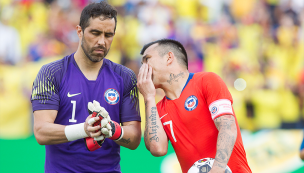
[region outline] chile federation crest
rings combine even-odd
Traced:
[[[104,98],[107,103],[111,105],[114,105],[118,103],[120,99],[120,95],[119,95],[118,91],[112,88],[110,88],[106,90],[104,94]]]
[[[184,106],[187,111],[191,111],[195,109],[196,108],[198,104],[198,100],[196,96],[192,95],[193,96],[189,96],[186,100]]]

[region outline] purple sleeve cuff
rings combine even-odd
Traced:
[[[137,121],[141,122],[141,118],[142,117],[138,116],[138,114],[134,114],[136,115],[131,115],[127,117],[122,117],[121,119],[121,123],[126,122],[133,121]]]
[[[59,108],[59,105],[49,104],[43,104],[38,102],[40,101],[34,101],[33,100],[32,105],[33,112],[37,110],[57,110],[58,112]]]

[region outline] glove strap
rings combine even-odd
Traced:
[[[113,140],[116,141],[120,140],[123,136],[124,132],[123,133],[123,128],[116,122],[115,121],[111,121],[112,133],[113,134],[112,137],[108,138]]]
[[[89,151],[94,151],[100,148],[101,148],[102,144],[104,141],[105,140],[97,141],[93,139],[95,138],[88,137],[86,138],[85,139],[86,146]]]
[[[86,148],[90,151],[94,151],[100,148],[101,148],[102,144],[104,141],[105,140],[97,141],[93,139],[95,138],[88,137],[86,138],[85,139]],[[98,114],[97,112],[92,112],[92,117],[96,117],[97,115],[99,118],[99,120],[94,123],[93,126],[95,126],[100,125],[101,121],[100,120],[104,118],[102,116],[98,116]]]

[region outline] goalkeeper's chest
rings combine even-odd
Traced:
[[[60,123],[69,124],[79,123],[84,122],[88,115],[88,108],[87,110],[88,103],[94,100],[98,101],[102,107],[104,107],[109,113],[114,121],[120,122],[120,110],[121,96],[123,95],[123,91],[121,85],[117,82],[107,78],[107,81],[95,80],[97,81],[87,81],[80,78],[70,78],[70,80],[64,81],[60,91],[60,106],[57,118]]]

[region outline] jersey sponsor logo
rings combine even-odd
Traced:
[[[69,97],[73,97],[81,94],[82,93],[71,94],[68,92],[67,96]]]
[[[213,114],[213,115],[217,113],[218,111],[218,107],[217,106],[213,106],[211,109],[211,114]]]
[[[187,111],[191,111],[195,109],[196,108],[198,104],[198,100],[196,96],[192,95],[193,96],[189,96],[186,100],[184,106]]]
[[[110,88],[106,90],[104,94],[104,98],[107,103],[111,105],[114,105],[118,103],[120,99],[120,95],[119,95],[118,91],[112,88]]]

